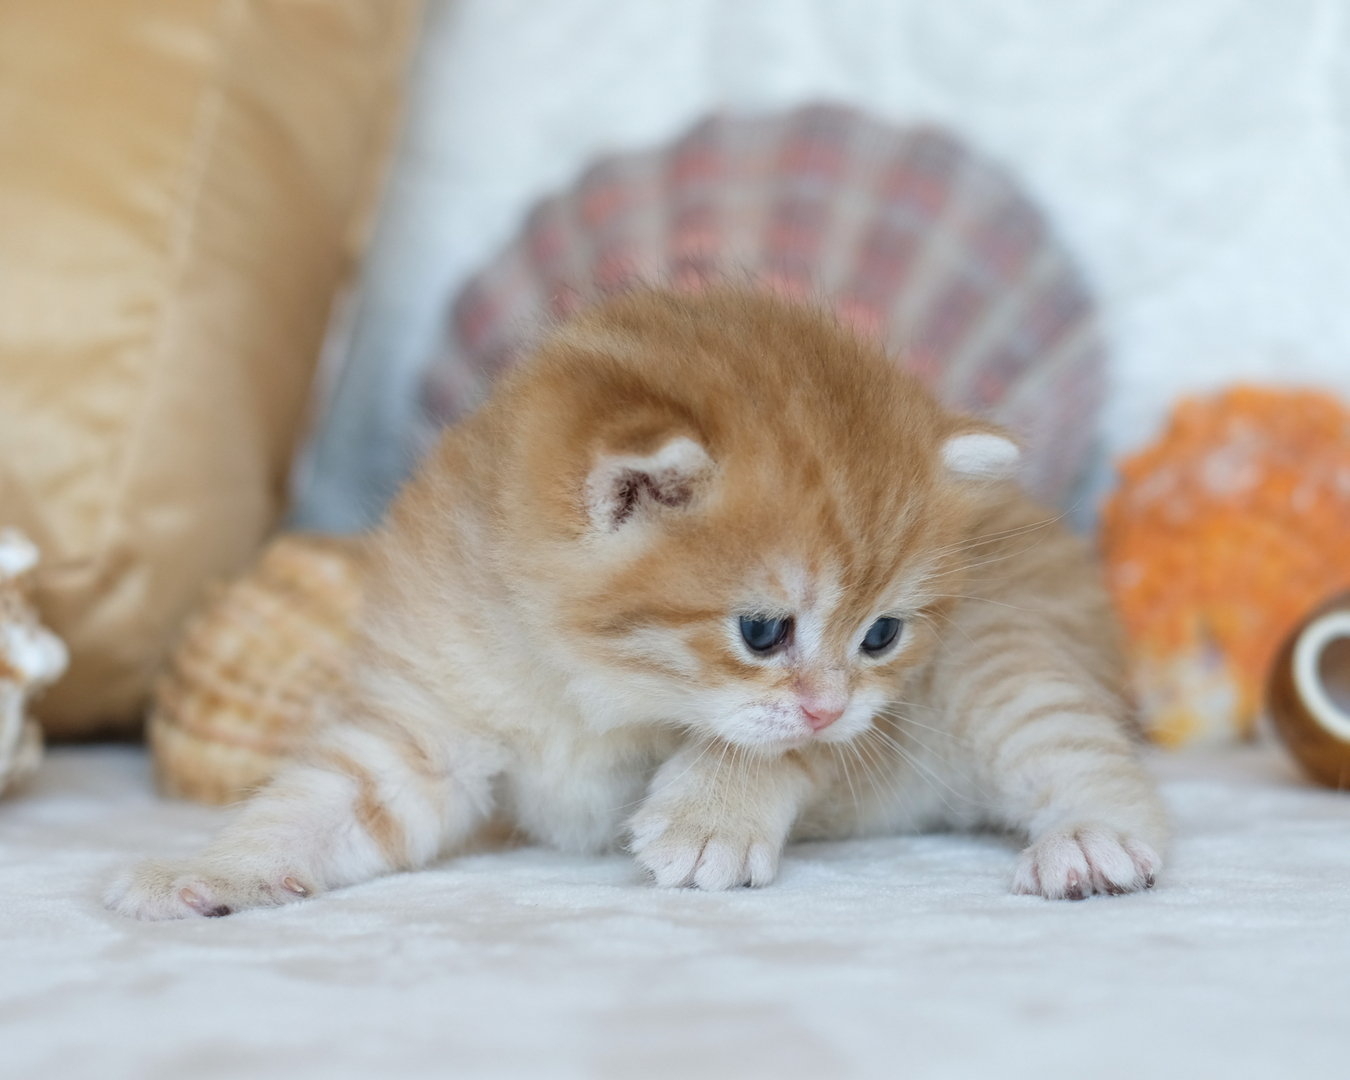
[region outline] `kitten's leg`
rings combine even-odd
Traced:
[[[1123,721],[1125,704],[1071,664],[1056,663],[1045,650],[1015,645],[993,654],[983,670],[975,669],[954,703],[953,730],[968,747],[997,823],[1029,835],[1031,843],[1020,856],[1012,884],[1015,892],[1078,900],[1094,893],[1116,894],[1153,886],[1168,833],[1167,816],[1153,781],[1143,767]]]
[[[467,834],[489,811],[491,769],[485,753],[464,745],[453,747],[453,764],[434,755],[405,732],[392,726],[378,731],[344,722],[326,729],[302,761],[290,766],[242,808],[241,815],[198,857],[184,861],[148,860],[114,883],[104,898],[111,909],[143,920],[225,915],[245,908],[288,903],[394,871],[418,868]]]
[[[668,887],[691,886],[707,890],[720,890],[743,885],[764,886],[774,879],[783,845],[814,782],[801,755],[764,756],[720,742],[704,742],[689,746],[666,762],[654,775],[647,798],[629,825],[630,848],[658,885]]]

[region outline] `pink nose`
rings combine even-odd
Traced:
[[[809,725],[815,731],[821,731],[833,724],[841,717],[845,708],[842,706],[802,703],[801,707]]]

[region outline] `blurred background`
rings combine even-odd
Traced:
[[[1030,0],[1012,5],[990,0],[719,0],[674,4],[593,0],[463,0],[430,3],[413,67],[406,124],[347,336],[349,369],[332,398],[337,426],[299,484],[299,522],[346,529],[366,522],[405,465],[392,434],[406,430],[416,374],[437,351],[446,298],[513,236],[533,201],[572,182],[597,154],[657,146],[717,108],[764,114],[819,100],[849,104],[895,124],[937,123],[1010,169],[1082,267],[1097,299],[1109,355],[1109,382],[1101,424],[1109,454],[1136,449],[1155,436],[1177,395],[1252,379],[1350,387],[1350,19],[1336,0],[1147,2]],[[1110,473],[1098,471],[1093,492],[1100,497]]]
[[[732,274],[829,304],[926,378],[951,404],[1008,422],[1028,443],[1027,485],[1099,545],[1137,655],[1140,690],[1154,734],[1171,745],[1252,733],[1273,656],[1295,624],[1350,583],[1350,303],[1350,11],[1338,0],[1145,0],[690,0],[109,0],[7,0],[0,8],[0,524],[22,531],[42,561],[26,578],[37,612],[70,648],[70,668],[34,706],[50,737],[138,733],[154,681],[210,587],[245,570],[279,527],[349,534],[372,525],[437,428],[473,406],[539,330],[582,303],[639,279],[676,283]]]

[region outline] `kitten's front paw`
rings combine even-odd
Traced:
[[[1146,843],[1102,826],[1082,826],[1050,832],[1041,837],[1022,852],[1013,878],[1012,891],[1021,894],[1040,895],[1050,899],[1084,899],[1094,893],[1116,895],[1153,887],[1161,862],[1156,852]]]
[[[758,887],[770,884],[776,875],[782,842],[750,827],[728,828],[725,824],[710,826],[703,824],[697,816],[643,809],[630,824],[630,848],[640,865],[651,874],[656,884],[663,887],[694,887],[707,891],[718,891],[745,885]]]
[[[280,905],[313,896],[315,890],[298,875],[291,873],[260,873],[237,867],[214,867],[204,861],[179,863],[160,860],[147,860],[116,879],[104,894],[105,905],[114,912],[142,920],[164,920],[197,917],[220,917],[246,908]]]

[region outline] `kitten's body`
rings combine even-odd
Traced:
[[[788,835],[840,836],[950,825],[990,825],[1030,835],[1013,887],[1058,898],[1151,885],[1167,827],[1154,788],[1135,758],[1114,621],[1086,551],[1004,479],[1014,447],[987,425],[950,415],[887,358],[815,313],[740,293],[693,298],[643,292],[566,325],[470,419],[450,432],[400,497],[374,543],[376,564],[349,686],[336,688],[311,752],[264,791],[198,860],[147,864],[113,888],[109,902],[130,915],[168,918],[285,901],[428,861],[454,849],[495,812],[540,842],[591,851],[625,840],[658,883],[716,888],[771,881]],[[771,631],[781,640],[758,651],[751,638]]]

